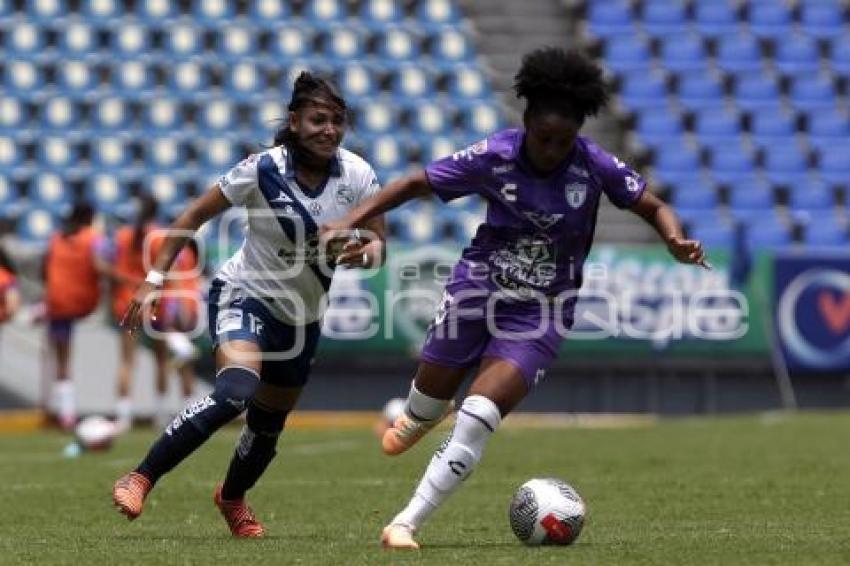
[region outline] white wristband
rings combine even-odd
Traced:
[[[161,272],[154,270],[150,270],[147,274],[145,281],[152,284],[157,287],[162,287],[164,283],[165,279],[165,275]]]

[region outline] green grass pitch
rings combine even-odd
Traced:
[[[158,485],[149,498],[144,515],[131,524],[113,510],[110,498],[111,483],[138,461],[155,435],[150,429],[122,438],[111,451],[64,460],[59,453],[69,439],[57,433],[0,437],[0,563],[5,564],[325,564],[734,564],[850,564],[850,413],[828,413],[791,416],[666,420],[645,428],[594,430],[573,428],[536,430],[505,427],[493,437],[480,467],[419,534],[423,549],[417,553],[385,552],[377,544],[381,528],[406,501],[431,454],[447,431],[436,431],[411,452],[395,459],[381,456],[376,439],[366,430],[289,430],[284,434],[278,457],[248,499],[268,530],[267,538],[257,541],[232,540],[212,503],[212,488],[224,473],[239,429],[228,427]],[[517,485],[536,476],[558,476],[575,485],[589,505],[589,517],[580,539],[571,547],[525,548],[512,536],[507,519],[508,502]]]

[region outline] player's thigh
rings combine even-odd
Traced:
[[[417,390],[427,395],[440,399],[448,399],[453,398],[469,369],[468,367],[461,368],[453,367],[425,361],[421,361],[418,366],[414,380]]]
[[[253,398],[260,404],[270,409],[287,412],[292,410],[296,404],[303,388],[301,387],[289,387],[272,384],[262,381],[261,382]]]
[[[466,395],[482,395],[495,403],[503,416],[511,412],[525,397],[529,390],[528,386],[521,370],[515,363],[504,359],[492,357],[484,357],[476,375]]]
[[[217,371],[229,366],[240,366],[249,368],[253,370],[259,375],[262,370],[262,351],[260,345],[253,341],[237,339],[223,341],[216,347],[215,352],[216,367]]]

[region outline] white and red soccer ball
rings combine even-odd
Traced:
[[[80,447],[87,451],[100,451],[109,449],[113,441],[118,434],[118,429],[115,423],[111,420],[99,415],[93,415],[85,418],[78,422],[74,430],[76,440]]]
[[[585,521],[586,507],[582,499],[574,488],[565,482],[554,478],[530,479],[518,489],[511,501],[509,515],[511,527],[515,535],[527,545],[568,545],[574,542],[580,534]]]

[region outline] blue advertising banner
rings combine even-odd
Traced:
[[[774,288],[775,320],[779,342],[791,371],[850,371],[850,253],[820,253],[808,251],[804,254],[782,254],[775,257]]]

